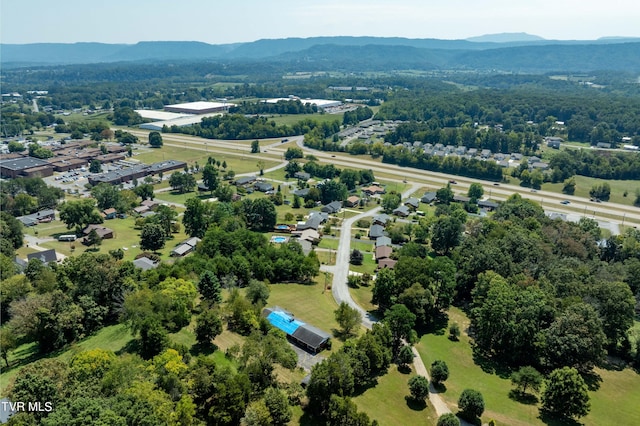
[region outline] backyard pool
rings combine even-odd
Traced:
[[[271,242],[276,243],[284,243],[288,241],[288,237],[280,236],[272,236],[271,238]]]

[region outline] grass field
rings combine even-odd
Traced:
[[[425,365],[429,366],[435,359],[441,359],[447,362],[450,373],[449,379],[445,382],[446,391],[441,395],[455,413],[457,400],[464,389],[472,388],[481,392],[484,398],[486,408],[482,419],[485,423],[490,419],[494,419],[500,424],[517,425],[541,425],[545,424],[539,417],[538,406],[518,403],[507,396],[512,387],[509,378],[486,372],[478,365],[474,363],[473,356],[468,337],[463,333],[459,342],[452,342],[444,335],[426,334],[417,346]],[[579,421],[588,426],[640,424],[640,386],[640,375],[629,369],[615,371],[595,369],[603,380],[599,390],[590,393],[592,409],[590,414]],[[470,322],[461,310],[452,307],[449,312],[449,323],[456,321],[464,331]]]
[[[319,114],[302,114],[280,115],[275,115],[267,116],[268,121],[273,120],[278,125],[292,125],[301,121],[308,119],[316,121],[320,123],[338,121],[342,124],[343,114]]]
[[[102,225],[114,230],[114,239],[104,239],[101,245],[96,247],[95,251],[92,247],[88,247],[84,245],[78,240],[74,242],[61,242],[57,241],[57,236],[61,234],[66,234],[73,233],[73,231],[69,231],[63,223],[59,221],[54,221],[50,223],[40,224],[33,227],[24,228],[24,233],[32,235],[36,235],[41,238],[54,238],[55,240],[42,243],[41,247],[54,249],[58,252],[67,256],[72,254],[77,256],[86,251],[90,251],[101,253],[107,253],[111,250],[123,248],[125,260],[134,260],[135,256],[142,252],[139,246],[140,242],[140,230],[134,229],[135,217],[129,216],[124,219],[118,219],[106,220]],[[172,239],[167,240],[163,249],[159,250],[160,255],[164,260],[168,260],[171,250],[180,242],[189,237],[184,233],[184,229],[181,225],[180,233],[172,234]],[[23,248],[18,253],[25,256],[28,253],[36,252],[31,248]],[[70,249],[75,245],[75,250]]]
[[[77,343],[62,351],[55,352],[46,356],[46,358],[58,359],[64,361],[68,361],[76,352],[98,348],[118,352],[128,344],[133,338],[126,326],[119,324],[105,327],[93,335]],[[3,368],[0,377],[0,396],[4,395],[6,387],[10,381],[20,370],[25,365],[43,357],[37,353],[37,346],[34,342],[20,346],[9,354],[9,361],[12,366],[10,369]]]
[[[437,417],[431,405],[424,407],[416,407],[406,401],[405,397],[410,395],[407,382],[414,373],[405,374],[398,371],[397,366],[392,365],[387,374],[379,378],[376,386],[367,390],[363,394],[353,398],[359,409],[367,413],[371,420],[377,420],[381,426],[412,425],[436,425]]]
[[[605,180],[575,175],[576,185],[575,195],[589,199],[590,198],[589,191],[594,185],[606,182],[611,186],[611,192],[610,201],[613,202],[632,206],[635,199],[636,190],[640,190],[640,181],[634,180]],[[559,193],[562,193],[563,183],[547,183],[542,185],[542,189]],[[629,192],[625,198],[624,195],[625,191]]]

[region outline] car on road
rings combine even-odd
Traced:
[[[498,183],[493,183],[494,186],[500,186],[500,184]]]
[[[449,183],[452,184],[457,184],[457,181],[453,180],[449,180]]]
[[[561,204],[566,205],[570,204],[570,201],[568,200],[564,200],[560,202]]]

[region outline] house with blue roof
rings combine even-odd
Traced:
[[[272,308],[265,308],[262,314],[269,322],[273,326],[286,333],[287,337],[295,344],[312,353],[316,353],[322,350],[327,344],[331,336],[327,333],[300,320],[295,318],[294,315],[277,306]]]

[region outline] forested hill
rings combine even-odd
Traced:
[[[234,61],[288,64],[307,70],[344,68],[350,71],[413,69],[425,70],[438,69],[465,69],[525,72],[614,70],[619,71],[640,71],[640,39],[604,39],[592,41],[564,41],[538,40],[501,43],[460,40],[417,39],[370,37],[315,37],[263,40],[247,43],[216,45],[199,42],[141,42],[133,45],[92,43],[61,44],[49,43],[17,45],[1,44],[1,59],[3,67],[138,61],[164,61],[168,60],[197,61],[212,60],[230,62]]]

